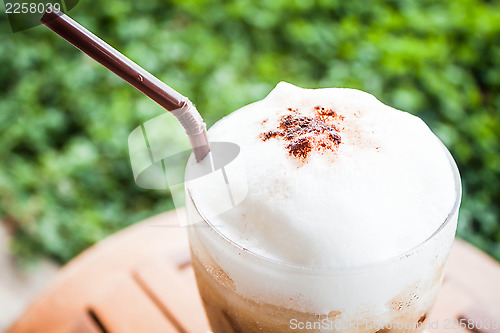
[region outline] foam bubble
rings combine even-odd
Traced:
[[[357,266],[378,262],[404,253],[421,243],[434,233],[446,218],[455,200],[453,171],[441,143],[421,119],[385,105],[369,94],[358,90],[337,88],[321,89],[304,89],[282,82],[263,100],[244,107],[221,120],[209,130],[210,141],[229,141],[239,145],[246,170],[248,193],[246,199],[234,208],[222,214],[209,214],[218,210],[212,199],[225,194],[226,188],[209,188],[190,186],[190,191],[199,209],[211,216],[217,215],[211,222],[218,225],[218,230],[240,246],[264,257],[295,265],[323,268]]]

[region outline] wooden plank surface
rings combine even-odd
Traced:
[[[437,325],[430,332],[443,333],[455,332],[460,333],[470,332],[485,333],[500,333],[500,265],[492,258],[464,241],[457,239],[454,244],[449,258],[442,287],[439,293],[432,313],[429,322]],[[483,327],[495,321],[499,324],[496,329],[487,329]],[[464,329],[460,327],[465,323],[472,329]],[[469,321],[474,324],[469,326]]]
[[[473,303],[471,296],[458,289],[454,283],[447,278],[443,283],[429,320],[427,323],[430,331],[437,333],[443,333],[452,331],[458,333],[464,333],[469,332],[466,330],[459,327],[461,326],[454,325],[454,319],[458,319],[459,315],[468,309]],[[454,326],[453,330],[450,329]]]
[[[193,272],[190,264],[186,228],[175,227],[177,216],[175,212],[169,212],[149,219],[111,236],[85,251],[63,268],[52,282],[32,303],[9,331],[10,333],[43,332],[97,333],[102,332],[157,332],[206,333],[209,329],[197,290]],[[500,330],[466,329],[451,325],[453,320],[470,319],[479,322],[486,320],[500,320],[500,265],[485,254],[464,242],[458,239],[454,244],[446,270],[444,283],[428,323],[438,322],[438,327],[431,327],[430,333],[467,333],[498,333]],[[448,329],[444,326],[448,320]]]
[[[186,280],[185,276],[169,269],[163,264],[157,260],[153,260],[137,267],[134,276],[138,282],[150,297],[154,298],[156,303],[168,316],[170,320],[175,321],[182,332],[203,332],[207,331],[208,323],[204,315],[204,311],[199,297],[195,283],[193,270],[188,266],[181,265],[179,269],[185,269],[193,275],[193,279]],[[194,315],[198,318],[193,320]]]
[[[449,262],[448,278],[454,281],[459,289],[472,296],[478,305],[484,304],[492,313],[496,314],[498,319],[500,319],[500,271],[498,262],[483,252],[471,245],[460,240],[456,242],[450,255]]]
[[[98,298],[91,301],[88,307],[89,311],[96,317],[105,331],[127,333],[147,332],[152,333],[174,333],[181,332],[172,321],[165,317],[164,313],[133,279],[131,275],[123,275],[116,278],[112,287]],[[168,283],[168,281],[163,282]]]
[[[102,329],[99,327],[91,316],[91,314],[87,312],[80,312],[74,320],[72,325],[68,329],[67,333],[102,333]]]
[[[87,313],[90,306],[98,300],[103,299],[123,276],[129,276],[133,279],[135,268],[146,262],[157,259],[173,270],[178,270],[177,263],[169,256],[173,253],[184,253],[188,247],[187,237],[185,228],[172,227],[172,221],[177,219],[176,212],[169,212],[152,218],[130,227],[109,237],[85,251],[64,267],[60,271],[49,285],[31,304],[23,315],[14,323],[8,332],[69,332],[75,329],[75,321]],[[209,329],[203,312],[199,314],[201,323],[205,323],[204,333]],[[105,324],[107,318],[96,318]],[[193,281],[186,279],[193,288]],[[171,323],[169,319],[165,316],[164,321]]]

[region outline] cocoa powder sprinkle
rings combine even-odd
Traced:
[[[288,114],[281,117],[277,129],[262,133],[260,136],[264,142],[272,138],[281,138],[286,142],[284,147],[288,150],[289,155],[305,161],[313,150],[322,151],[333,151],[338,147],[341,142],[340,130],[333,124],[328,123],[335,119],[343,120],[343,116],[338,116],[334,110],[325,108],[320,106],[315,106],[314,108],[316,115],[312,116],[300,115],[298,109],[288,108],[294,114]]]

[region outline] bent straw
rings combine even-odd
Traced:
[[[105,42],[63,13],[53,10],[45,12],[40,21],[44,25],[86,54],[104,66],[176,116],[186,131],[190,141],[196,160],[200,161],[208,154],[210,150],[206,133],[206,126],[200,114],[190,100],[167,85],[129,59]]]

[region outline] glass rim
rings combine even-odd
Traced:
[[[259,261],[286,269],[298,271],[302,273],[309,274],[336,275],[348,275],[363,272],[372,268],[387,265],[394,262],[407,259],[415,255],[423,247],[438,235],[449,223],[455,216],[459,208],[462,195],[462,186],[458,167],[452,155],[442,141],[436,136],[437,141],[442,147],[445,153],[452,171],[455,185],[455,199],[449,213],[445,219],[433,233],[419,244],[404,252],[388,258],[370,263],[358,265],[329,267],[317,267],[307,266],[284,262],[276,259],[269,258],[257,253],[251,251],[230,239],[225,235],[207,218],[203,214],[198,207],[186,182],[185,190],[196,212],[201,218],[206,225],[238,252],[244,253]],[[193,154],[189,159],[188,166],[192,162]],[[188,228],[193,226],[188,223]]]

